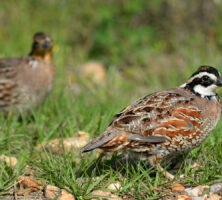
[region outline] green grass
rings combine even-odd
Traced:
[[[70,89],[69,85],[58,83],[55,86],[54,90],[43,106],[33,112],[33,118],[31,121],[26,115],[22,121],[17,120],[16,116],[10,115],[7,119],[1,118],[1,126],[0,145],[1,153],[10,156],[18,157],[19,162],[14,170],[5,164],[1,163],[0,181],[0,195],[9,193],[18,176],[24,174],[24,168],[25,164],[29,164],[35,170],[36,178],[46,180],[48,184],[56,185],[61,188],[65,188],[70,193],[74,194],[77,199],[90,199],[92,190],[98,189],[107,190],[107,187],[110,183],[121,182],[122,188],[114,193],[122,197],[131,196],[137,199],[157,199],[164,194],[164,188],[169,188],[172,183],[167,180],[163,175],[148,167],[146,162],[132,163],[123,162],[117,167],[113,167],[116,162],[122,158],[121,154],[108,155],[101,159],[96,158],[96,153],[89,153],[82,155],[77,152],[64,152],[62,149],[59,155],[55,155],[50,151],[39,151],[35,149],[37,145],[55,138],[64,138],[73,136],[78,130],[89,132],[92,138],[104,131],[115,113],[119,111],[125,106],[138,97],[143,93],[137,90],[141,86],[135,85],[130,81],[120,77],[118,71],[112,70],[108,72],[107,84],[103,87],[94,89],[91,84],[89,88],[83,81],[79,86],[83,89],[81,93],[77,95]],[[190,165],[183,165],[178,174],[185,172],[185,178],[175,180],[187,186],[194,186],[202,184],[210,184],[222,180],[222,169],[221,164],[222,160],[221,147],[221,121],[217,127],[206,141],[201,146],[189,153],[188,157],[193,161],[199,164],[197,168],[192,169]],[[153,190],[153,187],[162,188],[160,191]],[[80,163],[76,163],[76,158],[80,156]],[[94,177],[98,177],[95,182]]]
[[[188,33],[182,46],[175,37],[175,51],[170,53],[166,52],[164,47],[168,42],[157,33],[158,28],[145,22],[136,28],[131,26],[131,18],[140,19],[146,13],[143,9],[146,0],[134,5],[134,1],[130,1],[126,4],[119,6],[118,1],[113,4],[100,1],[90,1],[86,3],[81,1],[57,1],[53,0],[43,1],[32,1],[24,0],[16,1],[10,0],[1,3],[0,13],[0,47],[0,57],[25,55],[29,52],[33,34],[38,31],[48,31],[53,38],[55,42],[54,56],[56,67],[56,81],[54,89],[45,103],[38,109],[33,111],[33,120],[24,115],[20,121],[12,112],[7,118],[0,116],[0,154],[18,157],[18,164],[14,170],[4,163],[0,163],[0,196],[11,192],[17,177],[25,173],[25,165],[29,164],[35,170],[36,178],[45,180],[50,184],[66,189],[78,199],[90,199],[91,191],[97,189],[107,190],[107,186],[112,182],[121,181],[122,188],[115,193],[122,197],[128,196],[138,199],[158,199],[171,184],[163,175],[148,167],[145,161],[134,164],[122,163],[117,167],[113,167],[114,163],[122,159],[122,154],[107,155],[101,159],[96,158],[96,152],[81,155],[77,152],[65,152],[61,151],[60,155],[55,155],[50,151],[38,151],[35,147],[43,142],[58,138],[65,138],[73,136],[79,131],[87,131],[92,139],[105,130],[114,114],[118,112],[136,99],[152,92],[177,86],[183,83],[199,65],[207,64],[217,66],[222,73],[221,66],[222,61],[220,49],[212,42],[206,42],[205,38],[198,31],[193,38]],[[189,153],[190,164],[183,164],[180,170],[176,171],[178,175],[185,172],[185,178],[175,180],[187,186],[196,186],[200,184],[210,184],[222,180],[221,121],[219,121],[218,126],[201,146]],[[87,80],[81,80],[76,69],[89,60],[97,60],[104,63],[107,71],[107,82],[102,86],[98,86]],[[191,162],[197,162],[198,167],[191,169]],[[81,157],[81,161],[77,164],[75,157]],[[155,2],[150,5],[155,11]],[[111,6],[111,10],[107,9],[107,5]],[[153,190],[154,186],[161,190]],[[116,23],[112,18],[119,19]]]

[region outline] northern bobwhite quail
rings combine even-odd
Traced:
[[[7,113],[12,109],[18,112],[29,111],[39,106],[46,98],[52,89],[53,85],[54,77],[54,66],[52,56],[53,41],[48,34],[41,32],[34,34],[34,40],[32,45],[32,49],[28,56],[23,57],[19,58],[5,58],[0,60],[0,111]]]
[[[221,106],[219,97],[216,93],[216,89],[222,86],[222,79],[220,74],[215,68],[208,66],[201,66],[191,77],[187,82],[179,87],[151,94],[144,97],[136,101],[119,113],[115,115],[106,131],[92,141],[83,148],[83,152],[87,152],[97,148],[112,152],[117,151],[125,150],[135,155],[147,159],[150,165],[163,172],[166,177],[170,179],[174,179],[173,175],[163,169],[160,165],[162,161],[170,159],[175,156],[190,151],[202,143],[215,127],[221,115]]]

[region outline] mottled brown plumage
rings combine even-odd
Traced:
[[[207,66],[201,66],[191,77],[186,84],[176,88],[154,93],[146,96],[138,100],[116,115],[105,132],[92,141],[82,149],[85,152],[90,151],[96,148],[100,148],[106,151],[116,151],[125,150],[147,159],[151,165],[157,168],[165,174],[169,179],[173,179],[174,176],[163,170],[159,163],[167,159],[168,160],[175,156],[189,151],[201,144],[203,141],[215,127],[220,117],[221,109],[220,99],[215,92],[216,88],[222,86],[222,78],[215,68]]]
[[[29,55],[24,57],[18,58],[5,58],[0,60],[0,111],[7,113],[11,110],[14,110],[20,112],[26,111],[30,111],[35,108],[39,106],[45,100],[47,96],[50,92],[53,86],[54,74],[54,66],[52,56],[53,41],[47,33],[35,33],[32,49]]]

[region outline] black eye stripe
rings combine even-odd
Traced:
[[[189,90],[193,91],[194,87],[198,85],[203,85],[201,86],[207,87],[213,84],[214,84],[214,82],[211,78],[207,76],[209,78],[206,80],[205,81],[203,77],[199,78],[196,78],[191,81],[191,82],[186,85],[186,88],[191,89]]]
[[[205,75],[201,78],[205,81],[207,80],[210,79],[210,77]]]

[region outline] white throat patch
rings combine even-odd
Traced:
[[[33,69],[34,69],[38,67],[38,61],[36,60],[32,60],[30,61],[29,62],[29,66],[30,64]]]
[[[195,92],[201,95],[201,97],[209,96],[213,96],[216,95],[216,90],[218,87],[217,85],[213,84],[207,87],[205,87],[201,85],[196,85],[193,89]]]

